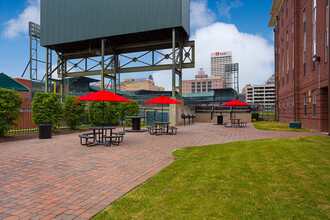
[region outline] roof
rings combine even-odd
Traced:
[[[111,48],[123,45],[172,39],[172,28],[175,28],[183,39],[188,39],[190,32],[190,0],[141,0],[139,1],[133,0],[46,0],[41,0],[40,8],[41,40],[41,45],[65,53],[73,53],[100,47],[101,39],[107,39],[106,46]]]
[[[0,88],[12,89],[18,91],[31,91],[27,87],[3,73],[0,73]]]
[[[214,95],[214,93],[212,92],[208,93],[198,93],[182,94],[183,99],[184,98],[190,98],[205,97],[209,97],[209,96],[213,97]]]
[[[269,22],[268,27],[270,27],[275,26],[277,21],[276,22],[276,18],[281,7],[283,2],[283,0],[273,0],[273,2],[272,7],[270,12],[271,18]]]

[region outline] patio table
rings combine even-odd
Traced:
[[[168,134],[168,130],[170,122],[154,122],[156,128],[161,128],[165,131],[161,133],[165,134]]]
[[[108,126],[98,126],[96,127],[92,127],[89,129],[93,130],[93,135],[95,140],[94,145],[98,144],[101,145],[111,145],[111,143],[104,140],[106,136],[112,136],[112,130],[115,129],[116,129],[116,127]],[[108,134],[109,131],[109,135]]]
[[[239,127],[240,121],[242,119],[238,118],[229,118],[229,119],[231,122],[231,127]]]

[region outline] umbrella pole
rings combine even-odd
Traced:
[[[103,107],[102,118],[103,122],[102,123],[102,127],[104,124],[104,100],[103,102]]]
[[[162,121],[160,122],[163,122],[163,115],[164,117],[163,112],[163,103],[162,105]]]

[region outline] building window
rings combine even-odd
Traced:
[[[303,75],[306,75],[306,8],[303,12]]]
[[[287,115],[289,115],[289,96],[287,99]]]
[[[307,97],[305,92],[304,97],[304,116],[307,116]]]
[[[293,99],[292,103],[293,101],[293,115],[295,115],[295,98],[294,95],[292,101]]]
[[[316,116],[316,89],[315,91],[314,89],[312,98],[313,100],[312,99],[313,104],[313,116]]]
[[[313,37],[312,35],[313,39],[313,56],[316,56],[316,0],[313,0],[313,6],[312,15],[312,19]],[[313,61],[313,69],[315,69],[316,68],[315,61]]]

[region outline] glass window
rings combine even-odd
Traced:
[[[304,116],[307,116],[307,97],[305,92],[304,97]]]
[[[316,90],[313,91],[313,97],[312,95],[313,102],[312,100],[313,104],[313,116],[316,116]]]

